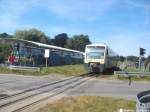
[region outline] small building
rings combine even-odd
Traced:
[[[11,38],[0,38],[0,44],[3,45],[7,45],[7,56],[6,54],[6,50],[4,47],[0,52],[0,54],[4,61],[0,62],[3,63],[8,63],[13,65],[24,66],[45,66],[46,60],[45,56],[44,58],[45,50],[45,49],[49,49],[50,55],[47,59],[47,62],[48,66],[53,66],[71,64],[75,64],[82,63],[83,61],[83,57],[84,53],[76,50],[69,49],[56,46],[50,45],[45,44],[36,42],[19,39]]]

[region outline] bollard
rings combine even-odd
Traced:
[[[136,110],[136,112],[150,112],[150,90],[146,91],[144,91],[138,94],[137,97]]]
[[[128,83],[130,87],[131,83],[131,76],[127,73],[129,72],[125,72],[126,76],[128,76],[129,83]]]
[[[129,85],[131,85],[131,76],[129,75],[128,77],[129,81]]]

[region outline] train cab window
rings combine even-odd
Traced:
[[[108,56],[109,54],[109,52],[107,48],[106,53]]]

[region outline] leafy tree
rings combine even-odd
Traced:
[[[127,59],[128,61],[137,62],[139,58],[136,56],[127,56]]]
[[[68,39],[68,35],[65,33],[60,34],[56,35],[53,41],[55,43],[53,44],[57,46],[64,47],[66,44]]]
[[[42,43],[46,43],[44,44],[48,43],[47,40],[48,42],[47,36],[41,31],[34,28],[27,30],[22,30],[16,31],[14,37],[20,39],[28,40]]]
[[[126,58],[123,56],[119,56],[119,60],[122,62],[124,62]]]
[[[51,40],[49,36],[47,36],[46,39],[46,44],[50,44],[49,45],[53,44],[52,38]]]
[[[0,38],[12,38],[13,36],[6,33],[1,33],[0,36]]]
[[[4,60],[8,59],[8,57],[10,54],[10,50],[11,46],[10,45],[2,44],[0,46],[0,62],[1,64]]]
[[[146,58],[149,60],[150,60],[150,55]]]
[[[73,38],[69,38],[67,41],[66,45],[64,46],[67,48],[71,49],[75,49],[74,45],[75,47],[75,42]]]
[[[52,45],[55,45],[55,39],[50,39]]]
[[[91,44],[91,40],[90,42],[89,37],[90,36],[86,35],[80,34],[82,35],[74,35],[72,38],[68,39],[66,46],[68,48],[76,50],[83,51],[85,50],[85,46],[88,44]]]

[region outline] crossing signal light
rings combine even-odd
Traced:
[[[144,48],[140,48],[140,56],[143,56],[145,53],[145,49]]]

